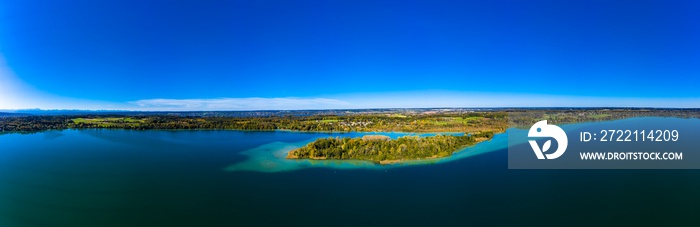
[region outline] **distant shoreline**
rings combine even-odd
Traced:
[[[460,109],[441,112],[433,109],[415,109],[410,112],[403,110],[392,110],[365,113],[313,112],[322,115],[221,116],[206,112],[197,114],[187,113],[172,115],[162,114],[106,115],[90,115],[0,116],[0,133],[18,132],[23,133],[51,130],[76,129],[98,129],[155,130],[225,130],[248,131],[276,131],[326,133],[380,132],[423,133],[470,133],[484,131],[501,131],[511,127],[524,127],[532,124],[538,120],[548,119],[551,123],[560,124],[613,120],[637,117],[663,117],[700,118],[700,109],[595,109],[571,108],[541,109],[532,108],[528,109],[490,109],[479,112]]]

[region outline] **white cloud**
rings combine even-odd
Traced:
[[[148,99],[135,101],[130,103],[137,105],[139,109],[150,110],[177,111],[204,110],[293,110],[316,109],[330,109],[345,108],[349,107],[349,103],[342,100],[322,98],[218,98],[216,99]]]

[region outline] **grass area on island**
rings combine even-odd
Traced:
[[[123,122],[132,123],[143,122],[143,119],[136,119],[128,117],[109,117],[105,118],[79,118],[71,119],[76,123],[91,123],[110,122]]]
[[[316,119],[314,120],[307,120],[304,122],[309,123],[333,123],[341,121],[338,119]]]
[[[437,119],[430,122],[431,123],[435,125],[442,125],[459,124],[463,124],[474,123],[478,122],[483,119],[484,119],[484,117],[478,116],[473,116],[469,117],[451,117],[437,118]]]
[[[589,118],[598,119],[600,119],[609,117],[613,116],[610,114],[595,114],[591,115],[588,115]]]

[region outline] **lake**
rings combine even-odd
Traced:
[[[499,134],[492,140],[466,149],[449,158],[418,163],[384,166],[363,162],[284,160],[284,152],[321,137],[338,136],[358,137],[369,133],[304,133],[300,132],[184,131],[71,130],[24,134],[0,134],[0,226],[209,226],[304,225],[328,226],[345,225],[480,225],[539,223],[544,225],[639,224],[649,225],[692,224],[697,220],[696,212],[700,203],[700,170],[508,170],[506,134]],[[395,138],[406,133],[381,133]],[[648,121],[665,121],[651,117]]]

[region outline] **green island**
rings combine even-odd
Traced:
[[[466,147],[492,138],[494,134],[500,133],[511,127],[526,128],[540,120],[547,120],[552,124],[559,124],[614,120],[635,117],[665,117],[700,118],[700,109],[586,108],[524,109],[515,108],[511,109],[407,109],[361,110],[293,111],[204,112],[147,112],[93,113],[43,115],[8,113],[0,113],[0,133],[31,133],[46,130],[83,129],[171,130],[245,130],[264,131],[281,130],[315,132],[400,132],[439,133],[430,137],[403,137],[391,140],[387,137],[339,138],[321,138],[295,150],[289,152],[287,158],[298,159],[364,160],[385,164],[406,161],[446,157]]]
[[[322,138],[310,143],[303,147],[290,151],[287,156],[288,159],[307,159],[324,160],[328,159],[345,160],[363,160],[372,161],[381,164],[388,164],[412,160],[431,159],[446,157],[464,148],[485,140],[492,139],[494,132],[483,132],[481,133],[466,135],[439,135],[427,137],[411,136],[405,136],[393,140],[386,136],[376,135],[367,135],[360,138]]]

